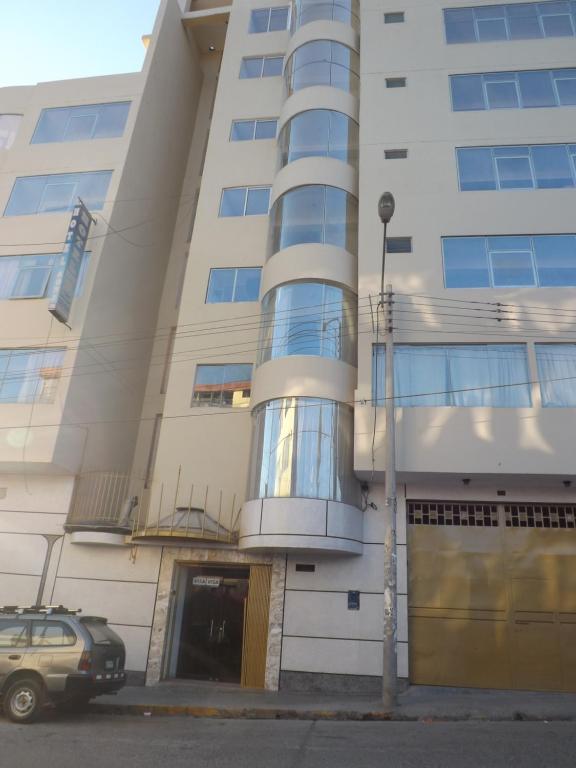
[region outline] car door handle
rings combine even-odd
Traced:
[[[21,659],[21,655],[13,654],[8,656],[9,660],[19,660]]]

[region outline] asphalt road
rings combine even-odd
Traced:
[[[457,723],[384,723],[200,720],[183,717],[154,718],[84,714],[51,717],[32,726],[15,726],[0,718],[0,768],[9,768],[181,768],[340,768],[501,768],[562,768],[576,765],[576,723],[540,723],[518,722],[496,723],[465,722]]]

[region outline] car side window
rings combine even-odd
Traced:
[[[0,648],[26,647],[27,643],[27,623],[20,620],[10,619],[0,619]]]
[[[34,621],[32,625],[31,642],[32,646],[48,646],[52,647],[59,646],[70,646],[76,644],[76,636],[72,629],[66,624],[62,622],[46,621]]]

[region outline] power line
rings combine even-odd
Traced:
[[[546,379],[532,379],[519,382],[452,389],[397,395],[392,399],[397,400],[438,396],[445,394],[453,394],[524,386],[529,387],[537,385],[576,379],[576,375]],[[349,401],[334,401],[316,397],[304,396],[290,396],[277,398],[260,403],[256,408],[266,404],[267,411],[280,411],[285,410],[285,406],[270,406],[269,403],[278,400],[314,400],[313,404],[299,403],[298,408],[321,407],[324,403],[329,404],[336,403],[352,407],[356,405],[367,405],[375,401],[378,405],[386,401],[387,397],[365,398]],[[155,420],[155,416],[130,419],[120,419],[68,422],[58,422],[50,424],[0,426],[0,430],[23,429],[37,429],[74,426],[82,427],[95,424],[108,424],[137,423]],[[163,420],[187,419],[196,417],[201,418],[229,415],[251,415],[252,411],[247,407],[217,406],[198,405],[192,407],[200,409],[215,409],[210,413],[196,413],[172,415],[163,415]],[[529,408],[534,406],[508,406],[517,409]],[[447,407],[471,407],[469,406],[443,406]],[[480,407],[498,407],[489,405]]]

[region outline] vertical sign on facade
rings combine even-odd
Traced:
[[[50,298],[49,310],[61,323],[66,323],[68,320],[77,285],[84,252],[93,218],[83,202],[79,200],[73,211],[63,250],[57,261],[54,281]]]

